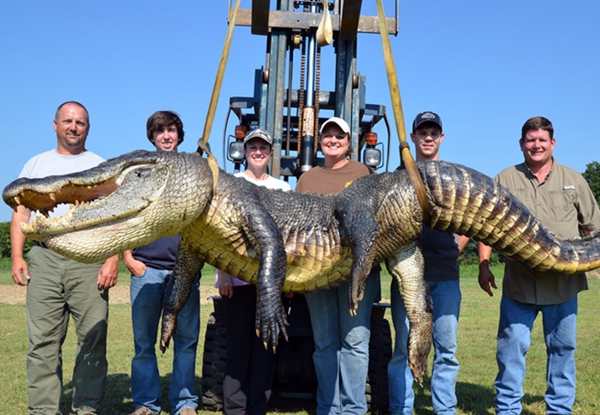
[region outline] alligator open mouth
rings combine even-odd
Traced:
[[[5,202],[14,209],[20,205],[36,213],[34,220],[22,225],[23,232],[29,237],[35,240],[43,240],[50,236],[85,229],[139,214],[159,197],[168,179],[168,172],[166,167],[156,163],[156,157],[147,152],[133,152],[130,157],[109,160],[91,169],[69,175],[32,179],[20,178],[5,188],[3,195]],[[63,204],[69,205],[68,212],[58,217],[50,217],[55,208]]]
[[[86,185],[78,185],[72,184],[45,192],[35,189],[25,189],[13,196],[5,200],[14,210],[19,204],[47,218],[54,208],[60,204],[69,204],[71,208],[84,204],[101,200],[116,191],[120,185],[118,178],[113,178],[100,184]]]

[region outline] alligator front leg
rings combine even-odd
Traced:
[[[257,291],[255,325],[257,336],[261,338],[266,349],[271,344],[274,351],[278,343],[280,333],[287,339],[287,333],[285,328],[287,321],[281,298],[282,289],[285,280],[287,264],[287,257],[281,232],[273,218],[262,205],[251,199],[245,201],[242,228],[258,254],[259,262],[258,272],[256,285]]]
[[[163,354],[168,347],[171,338],[177,329],[177,316],[187,301],[191,292],[196,277],[200,273],[204,263],[198,256],[191,253],[186,250],[183,243],[180,244],[175,263],[174,269],[169,281],[167,291],[169,293],[163,300],[163,311],[160,349]]]
[[[397,280],[401,296],[403,300],[410,325],[408,341],[408,355],[409,365],[415,378],[422,386],[423,375],[427,375],[427,359],[431,348],[433,323],[432,304],[428,288],[423,276],[424,266],[423,256],[417,242],[412,242],[395,257],[386,262],[388,270],[393,277]]]
[[[341,226],[352,248],[353,258],[351,276],[349,283],[348,301],[350,314],[355,315],[360,301],[363,297],[366,280],[370,273],[376,253],[376,241],[378,234],[378,227],[370,204],[365,200],[358,198],[348,201],[348,198],[341,197],[337,209]]]

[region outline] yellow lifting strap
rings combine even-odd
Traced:
[[[208,145],[208,141],[216,109],[224,75],[229,54],[230,47],[238,11],[241,0],[236,0],[233,10],[230,15],[229,25],[221,57],[207,114],[206,120],[202,137],[198,141],[198,146],[197,151],[202,155],[205,151],[208,156],[208,163],[213,175],[213,192],[215,192],[217,184],[219,172],[219,168],[217,160],[211,152]]]
[[[328,0],[323,0],[323,14],[319,25],[317,29],[316,36],[317,42],[320,47],[324,47],[332,43],[333,37],[333,30],[332,26],[331,17],[329,13],[328,4]]]
[[[429,224],[430,218],[425,188],[410,152],[409,146],[406,140],[405,126],[400,93],[393,56],[390,43],[389,36],[382,0],[377,0],[378,18],[380,31],[389,86],[395,120],[398,134],[400,141],[400,147],[401,159],[408,173],[412,184],[415,189],[419,203],[423,213],[423,222]]]

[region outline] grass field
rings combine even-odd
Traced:
[[[461,271],[461,287],[463,295],[459,332],[459,350],[458,355],[461,365],[457,388],[459,404],[459,414],[493,414],[492,400],[494,395],[493,382],[497,369],[495,361],[496,336],[500,291],[491,299],[478,287],[475,266],[466,266]],[[590,280],[590,290],[579,295],[579,313],[577,361],[577,395],[574,410],[577,415],[596,415],[600,413],[600,279],[593,276]],[[27,380],[25,361],[28,341],[26,326],[25,305],[21,303],[11,305],[0,302],[0,311],[3,321],[0,339],[0,353],[2,357],[0,376],[0,415],[27,414]],[[130,393],[130,364],[133,352],[129,304],[112,304],[110,310],[108,356],[109,360],[109,382],[103,413],[107,415],[128,414],[134,409]],[[532,345],[528,355],[528,371],[525,383],[524,414],[529,415],[546,414],[543,399],[545,388],[545,348],[541,331],[541,320],[537,320],[534,331]],[[70,414],[70,407],[72,388],[71,379],[76,343],[72,326],[63,349],[64,363],[64,394],[61,404],[62,414]],[[314,403],[305,401],[282,401],[268,413],[276,414],[314,414]],[[170,408],[167,397],[171,366],[172,350],[158,357],[162,378],[164,415]],[[415,388],[417,394],[415,413],[421,415],[432,413],[430,394],[425,381],[424,388]],[[0,290],[7,290],[13,283],[5,260],[0,260]],[[203,298],[211,294],[214,281],[214,272],[205,272],[202,280]],[[201,321],[204,328],[212,307],[209,303],[201,306]],[[382,280],[383,298],[389,298],[389,277],[386,273]],[[201,394],[201,360],[199,357],[196,368],[198,393]],[[118,285],[128,285],[129,277],[123,272]],[[495,274],[500,280],[501,269],[496,267]],[[202,339],[197,356],[202,354]],[[200,414],[212,414],[207,411],[199,411]],[[201,339],[205,336],[202,330]]]

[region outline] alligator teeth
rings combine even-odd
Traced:
[[[42,220],[45,216],[45,218],[49,218],[49,214],[47,210],[41,210],[43,211],[37,210],[36,209],[35,216],[35,220]]]
[[[14,200],[17,205],[21,205],[21,200],[19,196],[15,196],[14,199]]]
[[[56,202],[56,197],[54,193],[50,193],[49,196],[50,199],[54,202]]]

